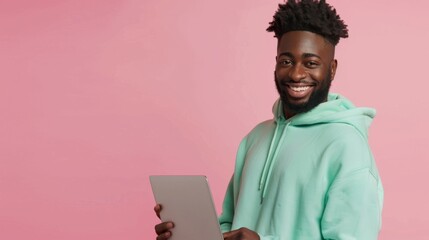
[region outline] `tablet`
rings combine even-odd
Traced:
[[[223,240],[223,236],[221,232],[211,193],[206,176],[185,176],[160,175],[158,176],[150,176],[150,180],[154,196],[156,202],[162,205],[162,210],[160,214],[162,222],[169,221],[174,222],[175,226],[172,230],[171,240]]]

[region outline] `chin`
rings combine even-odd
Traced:
[[[303,107],[303,106],[307,105],[309,101],[309,97],[307,97],[303,99],[296,100],[292,98],[288,97],[287,99],[288,99],[287,101],[288,105],[292,105],[299,106]]]

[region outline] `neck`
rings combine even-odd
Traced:
[[[286,119],[288,119],[296,115],[297,114],[299,113],[295,112],[292,110],[286,107],[288,106],[284,105],[283,106],[283,115],[284,115]],[[316,105],[319,105],[320,103],[327,102],[327,96],[323,101]],[[308,110],[309,111],[312,109]],[[306,110],[305,112],[307,112]]]
[[[283,115],[284,115],[286,119],[288,119],[294,116],[295,115],[297,114],[292,111],[286,108],[288,107],[284,106],[283,107]]]

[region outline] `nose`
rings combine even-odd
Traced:
[[[293,66],[292,66],[289,72],[289,78],[294,81],[299,81],[306,78],[307,77],[307,73],[304,68],[301,64],[297,64]]]

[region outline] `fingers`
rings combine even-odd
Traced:
[[[242,228],[228,232],[227,232],[223,234],[224,240],[260,240],[259,234],[247,228],[243,228],[245,227]]]
[[[239,230],[237,230],[239,229],[228,232],[223,233],[223,238],[226,239],[224,240],[229,239],[238,233]]]
[[[156,204],[156,207],[155,205],[154,210],[158,218],[160,219],[160,213],[162,209],[162,206],[160,204]]]
[[[158,235],[156,239],[159,240],[166,240],[171,237],[171,232],[165,232],[165,233]]]
[[[163,222],[159,224],[155,225],[155,231],[157,235],[158,235],[156,239],[159,240],[168,240],[171,236],[172,234],[170,230],[173,228],[174,228],[174,226],[173,222],[169,221],[170,222]],[[156,205],[154,208],[154,210],[159,219],[160,217],[160,213],[162,209],[162,207],[160,204],[156,204]]]
[[[170,230],[174,227],[174,224],[171,222],[162,222],[164,223],[157,224],[155,227],[156,234],[158,235],[157,238],[157,240],[166,240],[170,238],[172,234]]]
[[[164,223],[157,224],[155,227],[155,231],[157,235],[165,235],[165,233],[169,232],[171,236],[171,234],[170,230],[174,227],[174,224],[171,222],[162,222]]]

